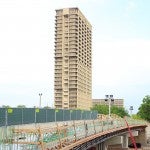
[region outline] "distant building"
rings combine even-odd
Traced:
[[[85,17],[78,8],[65,8],[56,10],[55,27],[55,80],[54,86],[55,108],[63,108],[68,109],[68,108],[72,109],[76,108],[89,110],[92,105],[92,27],[88,20]]]
[[[94,99],[92,100],[93,106],[96,105],[109,105],[109,101],[105,99]],[[119,107],[124,107],[124,100],[122,99],[113,99],[113,102],[112,100],[111,105]]]

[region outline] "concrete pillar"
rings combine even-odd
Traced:
[[[147,145],[148,144],[149,146],[150,142],[150,123],[147,128],[146,126],[145,132],[146,132]]]
[[[134,137],[136,142],[137,143],[141,143],[142,146],[146,146],[147,145],[147,141],[146,134],[145,130],[140,131],[138,132],[138,136]]]
[[[124,148],[128,148],[128,135],[126,134],[122,136],[123,139],[122,144],[123,149]]]

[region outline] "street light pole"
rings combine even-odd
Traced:
[[[108,101],[109,103],[109,120],[110,118],[111,114],[110,116],[111,112],[111,101],[110,97]]]
[[[132,114],[133,106],[130,106],[129,111],[130,109],[130,115],[132,118]]]
[[[111,102],[114,101],[113,95],[105,95],[106,98],[105,101],[108,101],[109,111],[109,120],[111,117]]]
[[[39,104],[39,108],[41,108],[41,99],[42,93],[39,93],[40,99]]]

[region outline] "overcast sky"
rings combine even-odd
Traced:
[[[148,0],[52,0],[0,0],[0,106],[5,105],[9,105],[14,107],[20,104],[30,107],[37,106],[39,105],[39,93],[42,93],[42,106],[53,106],[54,92],[54,31],[55,9],[70,7],[78,7],[90,22],[93,27],[92,57],[93,61],[92,65],[93,67],[92,76],[93,80],[92,85],[92,98],[104,98],[106,94],[113,94],[115,98],[123,98],[125,102],[125,107],[128,111],[130,105],[134,107],[134,112],[137,112],[138,108],[142,102],[143,96],[150,94],[150,23],[150,1]]]

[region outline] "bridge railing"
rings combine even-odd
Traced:
[[[66,121],[62,123],[57,122],[55,126],[52,127],[51,124],[49,124],[42,126],[42,124],[37,126],[33,128],[29,127],[30,128],[15,128],[12,130],[12,134],[8,135],[7,137],[7,141],[4,142],[10,141],[7,143],[12,144],[18,146],[16,147],[21,147],[28,148],[28,150],[32,150],[36,149],[36,150],[40,149],[44,150],[45,149],[50,150],[48,149],[56,148],[60,149],[70,144],[91,136],[97,134],[101,133],[106,132],[113,129],[122,127],[126,126],[124,119],[119,117],[109,118],[106,116],[105,118],[92,120],[88,120],[70,121]],[[141,121],[137,121],[130,118],[126,118],[130,126],[134,125],[145,124],[145,123]]]

